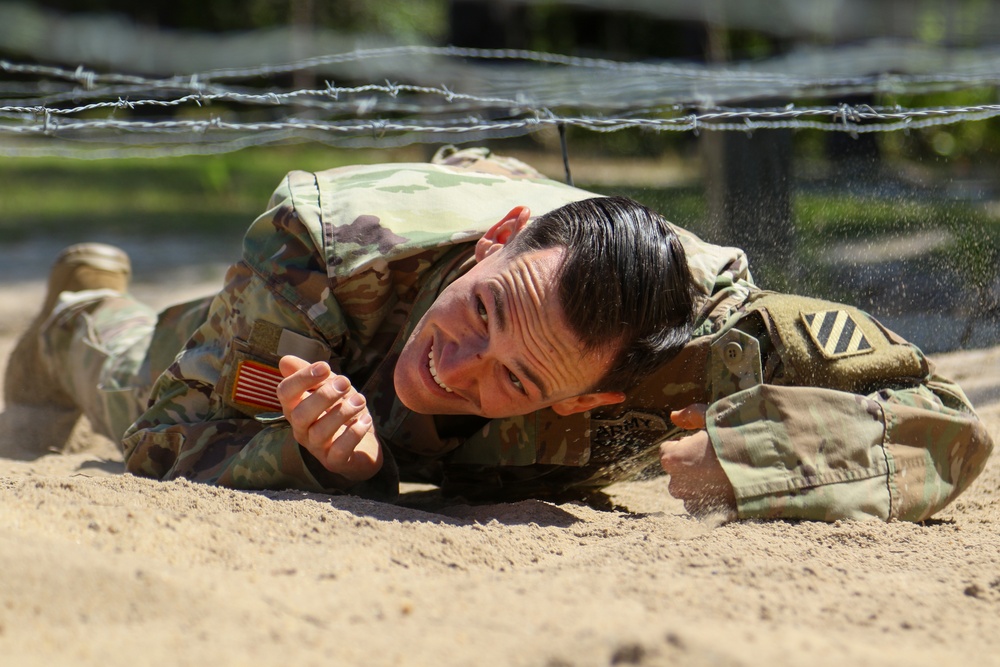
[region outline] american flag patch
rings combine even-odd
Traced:
[[[232,392],[232,399],[235,403],[269,411],[283,411],[276,394],[277,386],[283,377],[278,369],[264,364],[248,360],[241,360],[238,366]]]
[[[830,310],[812,313],[803,313],[802,318],[812,339],[826,358],[833,359],[863,354],[873,352],[873,347],[852,315],[845,310]]]

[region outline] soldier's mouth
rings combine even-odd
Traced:
[[[448,393],[453,393],[453,390],[440,380],[437,375],[433,352],[434,350],[432,342],[428,355],[428,369],[431,376],[438,385]]]

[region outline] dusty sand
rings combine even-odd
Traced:
[[[664,479],[616,485],[608,493],[625,511],[601,511],[578,504],[535,502],[479,506],[442,506],[428,490],[411,489],[407,507],[301,493],[243,493],[180,481],[163,483],[124,475],[114,446],[79,429],[76,454],[51,454],[35,460],[0,458],[0,665],[382,665],[579,667],[597,665],[1000,665],[1000,463],[995,458],[968,494],[926,524],[750,522],[714,525],[692,519],[668,496]],[[43,293],[42,277],[57,245],[35,242],[0,250],[0,260],[40,258],[31,267],[0,276],[0,354],[3,360]],[[211,290],[221,271],[214,249],[192,268],[161,247],[146,252],[136,291],[157,305]],[[1000,434],[999,348],[937,356],[940,369],[963,382],[996,436]]]

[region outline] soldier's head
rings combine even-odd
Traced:
[[[410,409],[427,414],[477,414],[493,418],[527,413],[550,405],[559,414],[570,414],[625,400],[623,392],[675,355],[690,338],[693,320],[693,284],[682,246],[673,230],[660,215],[630,199],[615,197],[590,199],[563,206],[527,224],[531,213],[524,207],[516,207],[481,238],[475,249],[476,265],[444,290],[418,323],[397,361],[394,378],[397,394]]]

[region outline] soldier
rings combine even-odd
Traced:
[[[49,429],[65,428],[83,411],[99,431],[122,440],[127,470],[167,480],[178,476],[240,488],[295,488],[393,498],[401,479],[432,482],[471,499],[503,499],[592,490],[661,464],[671,475],[671,491],[695,511],[718,505],[743,517],[923,519],[949,502],[980,473],[992,445],[960,389],[936,377],[923,355],[859,311],[835,304],[760,292],[751,281],[742,251],[706,244],[632,201],[602,197],[549,181],[525,164],[471,150],[436,157],[435,164],[353,167],[314,174],[290,173],[246,236],[242,261],[232,267],[218,296],[153,314],[126,295],[128,257],[107,245],[79,245],[57,260],[43,310],[8,363],[7,406],[50,412]],[[521,202],[503,217],[495,211]]]

